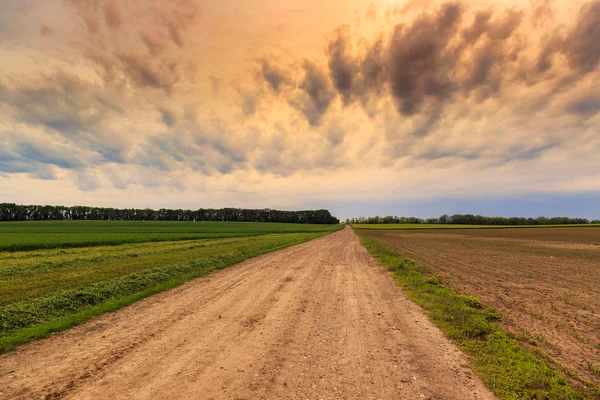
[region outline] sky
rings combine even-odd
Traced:
[[[248,207],[289,209],[326,208],[340,218],[364,215],[410,215],[426,217],[456,212],[508,216],[559,215],[600,218],[600,0],[397,1],[389,0],[276,1],[208,0],[1,0],[0,11],[0,202],[148,208]]]

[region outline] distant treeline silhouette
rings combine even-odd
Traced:
[[[426,218],[389,216],[381,217],[380,216],[351,218],[347,219],[345,223],[356,224],[454,224],[477,225],[552,225],[575,224],[599,224],[600,220],[590,220],[583,218],[555,217],[550,218],[542,216],[536,218],[514,217],[495,217],[467,214],[456,214],[452,215],[443,215],[438,218]]]
[[[0,203],[0,221],[28,221],[51,220],[126,220],[131,221],[135,220],[146,221],[219,221],[262,222],[298,223],[311,224],[336,224],[340,221],[331,215],[328,210],[315,210],[287,211],[267,209],[244,209],[234,208],[189,210],[177,209],[126,209],[80,206],[20,205],[9,203]]]

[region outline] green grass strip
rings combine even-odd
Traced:
[[[264,235],[268,233],[255,232],[225,233],[124,233],[22,233],[0,233],[0,252],[21,252],[39,250],[64,249],[90,247],[111,246],[140,243],[163,242],[245,237]]]
[[[485,384],[499,399],[552,400],[572,400],[587,399],[586,395],[569,385],[560,373],[551,369],[541,360],[524,348],[493,322],[500,319],[500,315],[494,308],[486,307],[475,297],[462,295],[443,285],[442,276],[433,276],[412,260],[405,258],[376,240],[361,235],[361,242],[380,264],[390,271],[398,284],[403,287],[407,296],[424,309],[432,321],[469,356],[474,369],[481,377]]]
[[[90,319],[102,313],[116,310],[140,299],[177,286],[188,280],[195,278],[240,262],[246,259],[314,239],[325,235],[329,232],[294,235],[276,242],[260,244],[252,247],[190,261],[159,267],[80,287],[29,300],[8,305],[0,308],[0,355],[32,340],[46,337],[55,332],[67,329]]]
[[[129,221],[25,221],[21,222],[0,222],[0,252],[14,252],[60,248],[71,248],[97,246],[109,246],[136,243],[204,239],[211,239],[284,233],[303,233],[332,232],[343,228],[342,224],[330,225],[273,223],[218,222]]]

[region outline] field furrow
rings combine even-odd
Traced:
[[[413,259],[433,273],[442,275],[447,283],[464,293],[476,296],[486,304],[497,308],[504,315],[500,325],[528,346],[540,350],[577,375],[579,380],[600,384],[600,244],[600,228],[554,228],[550,229],[536,229],[393,231],[361,230],[361,234],[374,238],[406,257]]]

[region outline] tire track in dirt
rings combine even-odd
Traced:
[[[258,257],[143,300],[117,312],[105,315],[58,335],[21,347],[17,352],[0,356],[0,398],[102,398],[305,399],[494,399],[466,364],[466,359],[401,291],[387,274],[362,247],[350,227],[340,232],[283,250]]]

